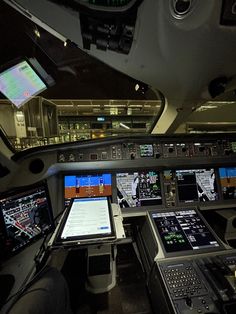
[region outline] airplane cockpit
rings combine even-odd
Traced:
[[[0,228],[0,313],[18,314],[43,313],[68,314],[198,314],[233,314],[236,309],[236,101],[236,0],[30,0],[5,0],[0,3]]]

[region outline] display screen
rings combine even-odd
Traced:
[[[175,171],[173,170],[164,170],[163,173],[163,175],[164,191],[166,203],[166,206],[170,207],[171,206],[175,206],[176,204],[176,186]]]
[[[61,241],[70,240],[78,240],[114,236],[109,205],[107,197],[96,197],[92,198],[73,199],[69,209],[68,208],[68,213],[62,224],[59,238]]]
[[[6,70],[0,74],[0,92],[6,96],[12,103],[19,107],[29,100],[29,98],[41,92],[46,89],[46,85],[44,83],[27,61],[23,61]]]
[[[176,178],[177,182],[178,190],[179,201],[184,203],[195,202],[203,202],[214,201],[218,199],[218,194],[215,173],[214,169],[193,169],[189,170],[176,170]]]
[[[158,205],[162,204],[161,188],[160,185],[159,173],[152,171],[141,171],[137,172],[132,172],[120,173],[116,174],[117,192],[118,202],[121,208],[130,207],[138,207],[143,206]]]
[[[49,197],[45,186],[38,187],[19,192],[12,192],[0,198],[1,217],[5,225],[6,237],[5,245],[7,246],[6,250],[10,252],[16,251],[27,244],[33,241],[37,237],[51,230],[53,226],[52,214]]]
[[[65,198],[67,203],[72,198],[90,197],[107,196],[111,196],[112,194],[111,178],[111,174],[104,174],[81,175],[66,175],[64,178],[64,188]]]
[[[209,248],[219,247],[219,244],[213,235],[209,230],[204,222],[199,216],[195,209],[185,209],[184,210],[155,213],[151,214],[156,226],[162,242],[167,253],[184,251],[191,250],[197,250]]]
[[[153,145],[151,144],[142,144],[144,145],[140,145],[140,157],[153,157]]]
[[[230,199],[236,199],[236,167],[228,167],[226,168],[219,168],[220,181],[222,189],[223,197],[225,200]]]

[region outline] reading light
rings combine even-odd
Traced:
[[[67,41],[64,41],[64,47],[68,46],[67,45]]]

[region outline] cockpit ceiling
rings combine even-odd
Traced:
[[[228,6],[232,1],[193,0],[187,1],[189,5],[188,9],[180,13],[176,12],[177,8],[176,3],[184,1],[166,0],[135,1],[136,9],[124,10],[122,15],[127,17],[123,24],[127,26],[123,30],[125,34],[121,45],[110,40],[116,28],[106,28],[109,23],[104,21],[108,13],[106,9],[98,11],[88,5],[87,12],[81,7],[76,10],[70,8],[69,3],[80,4],[89,1],[63,1],[66,5],[44,0],[39,1],[17,0],[18,8],[26,15],[30,13],[30,18],[50,29],[63,40],[68,39],[86,52],[119,71],[158,89],[171,101],[189,107],[195,102],[212,99],[217,91],[209,92],[209,84],[217,78],[226,78],[226,83],[222,91],[232,88],[231,83],[236,73],[235,53],[236,49],[235,35],[236,31],[236,22],[233,20],[234,16],[228,16],[229,10]],[[113,10],[109,10],[110,22],[115,16],[117,21],[122,17]],[[99,33],[98,39],[94,38],[95,32]],[[97,24],[100,29],[95,29]],[[131,22],[127,22],[129,17]]]
[[[40,27],[3,2],[0,2],[0,34],[1,38],[0,61],[0,66],[10,61],[19,57],[35,57],[46,70],[54,79],[56,84],[43,92],[42,97],[49,99],[131,99],[143,100],[150,99],[155,100],[158,96],[148,89],[146,85],[132,78],[113,69],[102,62],[92,57],[77,47],[72,45],[64,46],[63,42],[50,33]],[[141,88],[136,92],[135,86],[138,82]],[[40,35],[39,38],[36,34]]]

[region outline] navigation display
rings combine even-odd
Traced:
[[[80,197],[86,197],[107,196],[111,196],[112,194],[111,179],[111,174],[104,174],[81,175],[66,175],[64,178],[64,187],[65,199],[70,200],[71,198]]]
[[[185,209],[184,210],[164,212],[157,213],[157,212],[151,214],[153,220],[160,236],[162,242],[167,253],[184,251],[191,250],[198,250],[202,249],[219,247],[219,244],[213,235],[209,230],[204,222],[199,216],[195,209]]]
[[[178,190],[179,201],[184,203],[197,202],[203,202],[214,201],[218,199],[218,194],[214,169],[192,169],[190,170],[176,170],[176,178],[177,182]]]
[[[120,173],[116,174],[117,194],[118,202],[121,208],[130,207],[138,207],[143,206],[158,205],[162,204],[161,188],[160,185],[159,173],[154,171],[141,171],[137,172],[130,172]]]
[[[13,191],[5,196],[0,197],[0,206],[2,218],[5,225],[7,251],[13,252],[33,241],[37,237],[50,230],[53,226],[52,214],[49,197],[45,186],[30,189],[20,192],[15,192]]]
[[[59,239],[62,241],[78,240],[96,238],[106,238],[114,235],[110,209],[107,197],[96,197],[94,198],[87,198],[73,199],[70,208],[68,209],[68,213],[61,226]]]
[[[223,197],[225,200],[230,199],[236,199],[236,167],[228,167],[226,168],[219,168],[220,181],[222,189]]]

